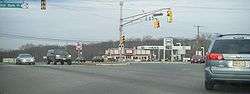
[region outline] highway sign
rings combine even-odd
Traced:
[[[24,3],[0,3],[0,8],[22,8],[22,4]]]
[[[28,9],[29,5],[27,1],[19,2],[11,2],[3,1],[1,2],[0,0],[0,8],[21,8]]]

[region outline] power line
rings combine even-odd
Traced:
[[[86,41],[80,40],[70,39],[66,39],[52,38],[38,37],[29,36],[21,35],[14,34],[0,33],[0,37],[8,38],[12,38],[25,39],[32,39],[46,41],[54,41],[69,42],[76,42],[91,43],[97,43],[102,41]]]

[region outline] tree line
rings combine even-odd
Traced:
[[[43,60],[43,56],[46,56],[48,50],[52,49],[56,49],[60,48],[61,49],[65,49],[71,54],[73,58],[76,58],[77,56],[77,52],[74,45],[67,45],[63,46],[53,45],[39,45],[29,44],[25,44],[15,50],[1,50],[0,53],[0,60],[1,62],[3,58],[16,58],[18,54],[24,53],[28,53],[33,55],[35,57],[36,61],[41,61]],[[117,48],[119,44],[119,41],[109,41],[105,42],[88,44],[83,44],[82,47],[82,57],[87,58],[92,58],[95,56],[99,56],[104,55],[106,49],[111,48]],[[127,38],[125,47],[128,48],[133,48],[139,46],[147,45],[162,46],[163,44],[163,38],[155,39],[150,36],[146,36],[142,38],[130,39],[128,39]],[[187,56],[192,56],[195,52],[196,39],[188,39],[178,38],[174,38],[174,43],[176,46],[176,43],[180,43],[185,46],[190,46],[193,48],[192,49],[188,54]],[[201,46],[207,48],[210,42],[208,36],[203,35],[202,37],[201,35],[200,42]]]

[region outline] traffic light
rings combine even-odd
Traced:
[[[121,39],[121,43],[124,44],[125,44],[125,36],[123,35]]]
[[[120,45],[118,46],[123,47],[124,47],[125,43],[125,36],[123,34],[120,38]]]
[[[168,23],[172,23],[173,19],[173,11],[169,8],[167,11],[167,21]]]
[[[160,21],[156,18],[154,18],[153,21],[153,28],[157,29],[158,28],[160,27]]]
[[[45,0],[41,0],[41,10],[46,10],[46,5],[47,1]]]

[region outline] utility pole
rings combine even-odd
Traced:
[[[122,30],[123,32],[123,17],[122,19],[123,15],[123,5],[124,1],[122,1],[124,0],[120,1],[120,18],[119,31],[120,34],[119,39],[119,59],[122,60],[122,53],[124,49],[124,45],[125,46],[123,42],[122,44],[122,38],[123,34]]]
[[[196,50],[199,50],[200,46],[200,28],[204,26],[197,25],[193,26],[197,28],[197,34],[196,43],[197,41],[196,46]]]

